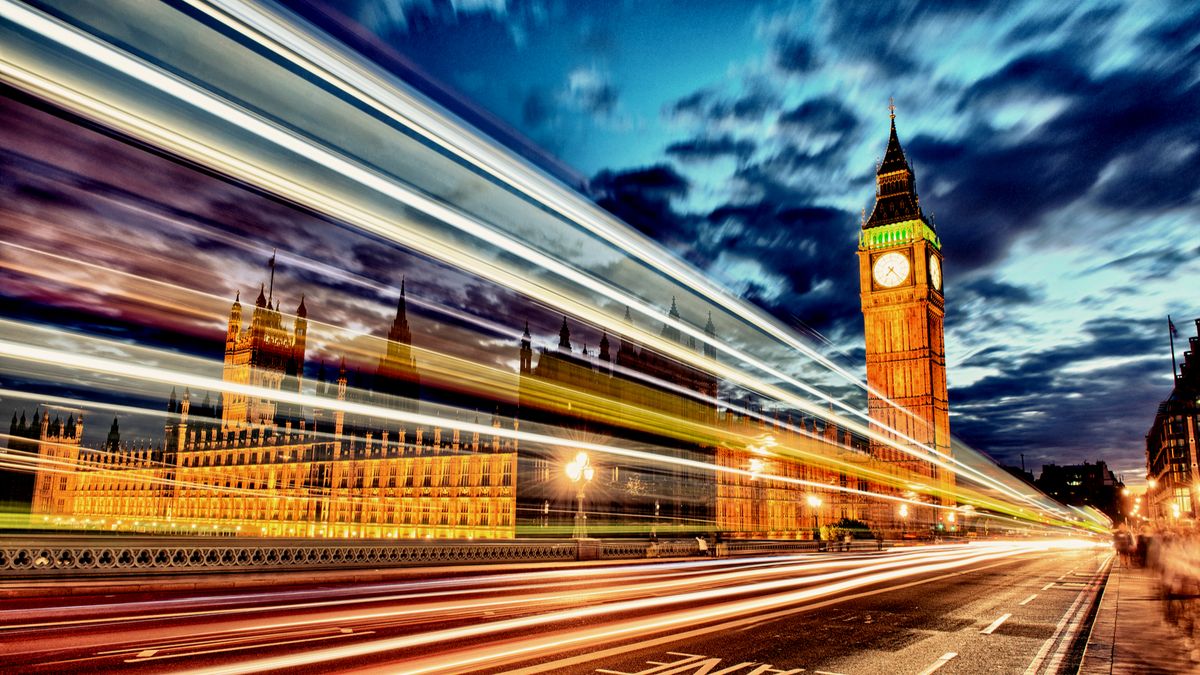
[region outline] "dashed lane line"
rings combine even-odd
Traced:
[[[987,627],[980,631],[981,634],[991,634],[1013,615],[1010,613],[1005,613],[998,618]]]
[[[947,652],[927,668],[918,675],[929,675],[935,672],[955,658],[958,654],[954,652]]]
[[[730,631],[748,624],[757,622],[761,623],[780,618],[850,601],[952,578],[980,572],[989,569],[1024,561],[1018,557],[999,561],[973,569],[950,572],[930,578],[920,579],[890,587],[870,590],[833,598],[802,606],[780,610],[762,616],[746,619],[737,619],[696,629],[682,633],[629,643],[594,652],[567,657],[556,660],[504,671],[505,675],[530,675],[547,672],[559,672],[569,667],[598,661],[633,651],[638,651],[664,644],[676,643],[715,632]]]
[[[1038,594],[1032,594],[1026,598],[1019,603],[1019,605],[1023,606],[1028,604],[1038,597]]]

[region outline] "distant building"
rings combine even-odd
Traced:
[[[74,468],[78,464],[83,430],[83,418],[70,413],[65,423],[57,413],[52,421],[49,411],[36,410],[28,422],[24,412],[13,414],[6,451],[0,451],[0,512],[17,515],[46,512],[69,508],[76,483]],[[18,470],[18,465],[36,470],[36,474],[28,470]]]
[[[314,386],[304,384],[309,321],[303,297],[289,316],[273,296],[273,272],[246,317],[238,294],[229,312],[222,379],[229,389],[194,406],[190,390],[170,394],[162,445],[131,447],[121,442],[116,420],[103,450],[80,449],[81,419],[50,423],[43,412],[30,424],[14,416],[10,446],[44,458],[36,478],[15,476],[9,493],[28,500],[34,522],[142,531],[203,531],[267,536],[407,538],[496,538],[561,533],[575,513],[574,493],[563,477],[571,443],[517,443],[520,421],[545,424],[551,435],[646,449],[649,459],[597,457],[597,476],[587,489],[587,509],[611,519],[611,534],[716,531],[744,538],[807,538],[817,526],[842,519],[863,520],[887,532],[956,526],[943,508],[956,506],[954,475],[922,449],[950,455],[940,240],[918,205],[914,175],[897,138],[894,116],[887,151],[877,171],[877,204],[863,224],[858,251],[865,330],[869,410],[872,428],[881,436],[868,441],[817,417],[720,401],[721,383],[708,371],[682,363],[679,351],[716,360],[717,349],[684,335],[674,323],[682,319],[674,299],[660,336],[670,348],[660,350],[619,336],[631,332],[632,319],[607,328],[596,350],[576,349],[564,316],[557,347],[535,354],[528,328],[520,342],[515,414],[502,422],[499,402],[427,364],[418,371],[402,286],[395,317],[373,373],[357,373],[342,360],[335,379],[327,380],[323,363]],[[461,410],[497,404],[491,434],[396,423],[396,416],[349,414],[355,402],[380,410],[417,411],[418,401],[440,397]],[[894,500],[920,500],[927,505],[911,512]],[[710,316],[704,330],[708,339],[717,336]],[[893,498],[867,502],[872,492]]]
[[[1200,434],[1200,319],[1195,319],[1196,335],[1188,338],[1189,345],[1169,396],[1159,406],[1153,423],[1146,436],[1146,454],[1147,476],[1150,482],[1146,497],[1149,518],[1163,521],[1194,520],[1200,512],[1200,460],[1198,456],[1198,438]]]
[[[319,401],[342,401],[413,410],[420,381],[412,349],[402,288],[396,316],[375,373],[369,377],[348,372],[344,359],[334,381],[326,381],[323,365],[315,385],[314,406],[304,409],[292,402],[223,390],[219,407],[207,396],[196,406],[189,391],[170,393],[162,445],[136,448],[122,443],[116,419],[102,450],[79,449],[83,420],[49,421],[49,413],[36,413],[31,423],[14,415],[9,448],[38,456],[37,475],[12,475],[18,498],[28,493],[32,526],[73,526],[136,531],[201,531],[264,536],[403,538],[512,538],[515,534],[517,440],[497,435],[448,431],[349,414]],[[223,381],[290,393],[302,391],[308,311],[302,298],[287,330],[277,302],[262,288],[247,322],[239,299],[231,306],[225,348]],[[349,387],[352,376],[360,386]]]
[[[308,393],[304,408],[284,396],[225,391],[196,403],[190,390],[173,390],[167,403],[162,444],[131,444],[123,441],[115,418],[102,448],[81,447],[83,418],[73,415],[64,423],[49,412],[13,415],[7,452],[36,473],[13,471],[3,473],[11,513],[28,513],[33,526],[152,532],[198,532],[288,537],[485,538],[565,534],[575,512],[574,495],[562,473],[570,452],[562,447],[519,443],[510,434],[462,433],[452,428],[414,426],[343,411],[342,401],[386,409],[415,411],[424,388],[412,345],[403,290],[374,374],[355,374],[343,360],[331,379],[322,363],[314,382],[304,386],[307,308],[301,299],[294,315],[283,315],[271,291],[263,288],[249,313],[236,298],[229,311],[222,380],[286,394]],[[597,475],[587,489],[587,511],[601,515],[595,534],[673,534],[720,531],[732,537],[808,538],[816,524],[867,517],[865,493],[879,488],[860,478],[870,460],[864,441],[822,420],[749,406],[756,415],[733,411],[720,401],[717,378],[623,337],[614,350],[606,333],[595,350],[573,348],[569,322],[564,317],[557,348],[541,350],[536,362],[528,330],[519,345],[518,419],[547,425],[554,435],[645,449],[683,462],[596,457]],[[778,445],[801,454],[826,457],[846,469],[835,470],[787,458],[771,450]],[[687,340],[668,324],[661,337],[713,359],[716,349]],[[494,416],[490,427],[521,424]],[[734,447],[727,438],[748,439]],[[705,333],[716,336],[710,319]]]
[[[1043,465],[1041,474],[1035,484],[1041,490],[1061,503],[1076,506],[1091,506],[1107,515],[1116,523],[1122,522],[1121,505],[1121,493],[1124,485],[1107,466],[1103,460],[1095,463],[1085,462],[1081,464],[1059,466],[1054,463]]]
[[[603,467],[587,490],[592,508],[604,513],[604,533],[616,534],[653,531],[661,535],[718,531],[729,537],[791,539],[812,537],[813,524],[865,517],[865,498],[860,494],[825,488],[833,486],[868,489],[855,475],[781,457],[771,449],[777,444],[798,452],[837,458],[844,464],[866,464],[865,443],[835,426],[812,418],[754,410],[756,416],[736,412],[718,398],[717,378],[623,337],[614,351],[605,331],[595,352],[573,346],[570,322],[564,316],[556,349],[542,349],[536,362],[527,330],[520,347],[520,420],[546,423],[580,438],[635,447],[653,447],[655,454],[682,462],[645,461],[616,457],[597,458]],[[518,526],[528,533],[570,521],[570,494],[563,490],[560,471],[572,453],[569,449],[522,444],[518,496]],[[707,344],[701,349],[669,324],[662,327],[660,336],[682,348],[716,359],[716,350]],[[667,316],[679,320],[681,316],[674,300]],[[717,336],[710,316],[704,330],[709,337]],[[739,437],[750,441],[736,447],[727,439]],[[633,318],[626,312],[623,327],[632,327]],[[814,507],[808,498],[819,494],[819,504]],[[767,474],[794,481],[771,481]]]
[[[1021,467],[1013,466],[1003,465],[1000,467],[1013,476],[1032,486],[1036,486],[1036,480],[1034,474]]]

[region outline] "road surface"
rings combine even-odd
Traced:
[[[798,673],[1050,673],[1069,655],[1073,636],[1086,627],[1087,608],[1110,555],[1108,549],[1039,542],[976,542],[964,545],[918,547],[871,553],[834,553],[754,558],[635,562],[463,575],[452,570],[417,579],[365,585],[303,585],[281,589],[14,600],[0,604],[0,672],[102,671],[255,673],[286,669],[295,672],[534,672],[666,675],[771,675]]]

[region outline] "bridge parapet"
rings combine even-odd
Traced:
[[[478,542],[393,542],[374,540],[361,542],[232,538],[112,537],[89,537],[35,536],[0,540],[0,579],[161,574],[347,569],[499,563],[572,561],[577,559],[577,545],[575,541],[517,540]]]

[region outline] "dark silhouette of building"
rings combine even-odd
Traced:
[[[1121,493],[1124,485],[1107,466],[1103,460],[1098,462],[1059,466],[1054,463],[1043,465],[1042,472],[1035,485],[1044,492],[1063,504],[1078,506],[1092,506],[1117,522],[1122,520],[1121,507]]]
[[[1021,467],[1003,465],[1000,467],[1013,476],[1032,486],[1036,486],[1036,480],[1033,473]]]

